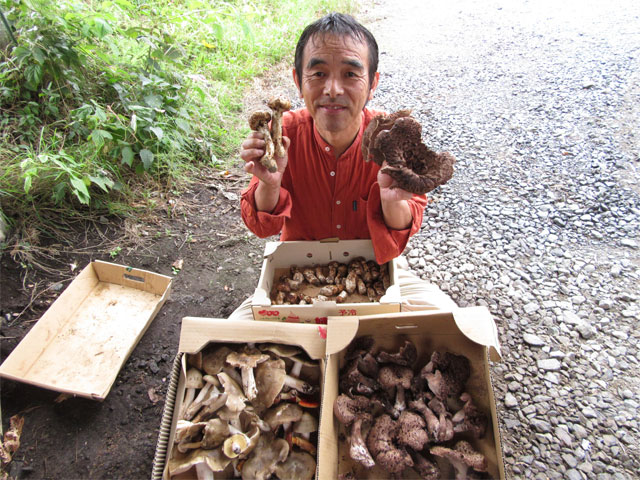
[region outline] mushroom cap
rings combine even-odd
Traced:
[[[397,435],[397,422],[392,419],[390,415],[384,414],[377,417],[369,432],[366,442],[368,450],[374,458],[381,452],[395,448],[393,442]]]
[[[291,102],[287,99],[283,97],[274,97],[269,100],[267,105],[274,110],[286,111],[290,110],[291,106]]]
[[[302,417],[297,421],[295,423],[293,427],[293,432],[297,433],[306,434],[316,432],[318,429],[318,421],[316,417],[308,412],[303,412]]]
[[[209,347],[203,354],[202,367],[205,372],[210,375],[217,375],[225,364],[226,358],[232,351],[227,345],[218,345],[217,346]]]
[[[383,363],[392,363],[404,366],[412,366],[417,359],[417,350],[414,344],[409,340],[405,340],[404,344],[400,348],[397,352],[393,353],[382,351],[378,353],[377,358],[378,362]]]
[[[410,447],[418,452],[423,449],[425,444],[430,440],[429,435],[426,429],[426,424],[424,419],[419,415],[417,413],[406,410],[400,414],[398,421],[398,443]]]
[[[390,129],[398,118],[409,116],[411,114],[411,110],[402,110],[389,114],[381,114],[374,116],[363,133],[361,151],[366,162],[372,160],[379,165],[382,165],[384,158],[379,150],[375,149],[375,139],[381,131]]]
[[[255,368],[259,364],[269,359],[268,355],[264,354],[257,350],[252,350],[248,349],[241,352],[232,352],[227,355],[226,362],[235,367],[243,368]]]
[[[238,412],[244,409],[247,399],[244,394],[241,387],[227,374],[223,372],[218,373],[218,377],[224,389],[224,393],[227,393],[226,407],[233,411]]]
[[[230,436],[224,440],[223,448],[223,452],[227,457],[232,459],[238,456],[246,450],[249,445],[249,438],[246,434],[242,433],[238,433]]]
[[[306,452],[300,451],[291,451],[284,463],[277,464],[274,472],[278,478],[283,479],[310,480],[313,478],[316,468],[316,461],[312,455]]]
[[[228,423],[218,418],[214,418],[207,422],[203,432],[202,447],[208,449],[217,447],[223,443],[225,439],[229,436],[230,432]]]
[[[275,470],[277,464],[285,461],[289,453],[289,445],[285,439],[277,438],[270,432],[266,432],[260,436],[256,446],[242,468],[242,476],[243,480],[248,480],[252,479],[261,480],[266,480]]]
[[[381,168],[381,172],[390,175],[397,183],[398,187],[415,194],[424,194],[447,182],[453,176],[455,159],[452,155],[446,152],[442,153],[437,153],[427,147],[421,140],[422,127],[413,117],[403,117],[398,119],[390,130],[380,131],[375,140],[375,149],[380,151],[387,165]]]
[[[302,408],[297,405],[297,404],[285,402],[271,408],[265,412],[263,418],[269,425],[273,429],[284,423],[295,422],[301,419],[303,412]]]
[[[464,470],[463,466],[470,467],[479,472],[486,472],[488,469],[488,465],[485,457],[479,452],[475,451],[469,442],[460,439],[455,445],[453,449],[438,445],[430,448],[429,450],[432,455],[438,456],[449,460],[457,470],[461,469]]]
[[[257,407],[268,408],[272,406],[278,394],[281,392],[284,385],[286,374],[285,362],[281,359],[275,359],[273,360],[268,360],[258,365],[255,371],[255,375],[256,385],[258,393],[253,402]]]
[[[187,370],[185,384],[186,388],[200,389],[204,387],[204,384],[202,372],[196,368],[191,368]]]
[[[439,398],[444,400],[449,396],[453,396],[458,397],[463,391],[471,372],[469,359],[462,355],[458,355],[447,352],[441,352],[435,351],[432,355],[430,360],[421,370],[420,375],[427,380],[430,390]]]
[[[177,420],[176,428],[174,436],[175,441],[179,443],[185,442],[190,440],[200,433],[207,424],[204,422],[198,422],[194,423],[183,419]]]
[[[266,343],[258,345],[258,348],[262,351],[267,351],[273,353],[279,357],[286,358],[294,357],[302,353],[302,351],[299,347],[291,345],[283,344]]]
[[[170,476],[172,476],[187,472],[192,468],[200,464],[204,464],[214,472],[219,472],[224,470],[232,460],[223,455],[221,448],[209,450],[198,449],[192,450],[183,456],[173,453],[171,458],[168,463],[168,468]]]
[[[359,395],[354,395],[352,398],[345,394],[341,394],[335,399],[333,407],[334,415],[339,422],[347,426],[353,422],[357,416],[367,414],[371,406],[371,402],[369,398]]]
[[[413,371],[411,368],[393,364],[389,364],[380,368],[378,376],[378,380],[382,387],[388,389],[394,387],[400,386],[405,389],[409,389],[411,385],[411,381],[413,377]]]
[[[405,469],[413,466],[413,461],[407,451],[403,448],[392,448],[378,454],[375,458],[376,463],[382,468],[388,472],[394,474],[401,474]]]
[[[484,436],[488,423],[488,417],[472,402],[472,397],[466,392],[461,395],[460,399],[465,402],[462,408],[452,416],[453,429],[455,433],[469,433],[476,438],[480,438]]]
[[[249,125],[252,130],[257,130],[261,127],[267,126],[268,123],[271,119],[271,113],[265,110],[259,110],[252,113],[249,119]]]

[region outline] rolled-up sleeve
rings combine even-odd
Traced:
[[[259,182],[254,177],[247,188],[241,194],[241,215],[243,220],[246,225],[254,234],[260,238],[266,238],[270,236],[279,234],[281,232],[285,219],[290,219],[292,203],[291,197],[288,191],[281,187],[279,199],[275,209],[270,213],[260,211],[256,210],[255,193]]]
[[[401,255],[407,245],[409,238],[421,229],[423,217],[423,212],[427,202],[426,195],[414,195],[408,202],[413,218],[412,223],[409,228],[401,230],[390,229],[384,221],[381,203],[380,193],[380,189],[376,181],[371,187],[367,204],[367,221],[376,259],[379,264],[385,263]]]

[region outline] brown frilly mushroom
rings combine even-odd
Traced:
[[[421,140],[421,126],[416,119],[401,111],[391,115],[386,119],[370,122],[363,136],[362,152],[365,159],[372,160],[381,166],[386,162],[381,171],[391,176],[396,182],[395,187],[400,188],[415,194],[424,194],[447,182],[452,176],[455,159],[449,152],[437,153],[428,148]]]

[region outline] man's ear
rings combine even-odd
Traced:
[[[301,98],[302,100],[303,97],[301,89],[301,83],[299,78],[298,77],[296,69],[295,70],[295,66],[292,71],[292,73],[293,79],[295,84],[298,89],[299,94],[299,98]]]
[[[375,72],[374,78],[369,91],[368,99],[369,101],[373,99],[373,95],[378,85],[379,79],[379,72]]]

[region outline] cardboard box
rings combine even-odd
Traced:
[[[10,379],[62,392],[103,401],[108,393],[120,369],[166,300],[170,290],[171,278],[151,272],[94,260],[71,283],[27,334],[0,367],[0,376]]]
[[[328,316],[349,316],[399,312],[401,300],[398,282],[395,259],[389,262],[390,287],[378,302],[348,303],[338,303],[334,301],[318,302],[311,305],[273,305],[270,296],[279,272],[293,265],[301,267],[312,265],[327,265],[331,260],[346,263],[359,256],[372,261],[375,257],[371,240],[347,240],[339,241],[334,239],[324,241],[268,242],[265,247],[264,260],[258,285],[252,299],[252,312],[255,320],[279,321],[297,323],[325,323]]]
[[[457,310],[451,313],[431,311],[360,317],[328,318],[327,354],[322,403],[318,457],[318,480],[334,479],[351,469],[356,464],[356,478],[384,478],[390,476],[376,466],[368,471],[350,459],[346,440],[343,427],[334,418],[332,405],[339,394],[338,379],[339,369],[343,367],[345,349],[354,338],[372,334],[378,348],[390,351],[398,350],[405,338],[411,340],[418,349],[418,361],[416,365],[422,366],[427,363],[433,351],[438,350],[465,355],[470,361],[472,370],[467,389],[477,406],[488,415],[490,423],[484,438],[471,442],[487,457],[490,477],[504,479],[504,468],[498,422],[488,363],[488,357],[493,361],[501,360],[496,326],[487,309],[483,307],[472,307]]]
[[[173,448],[173,442],[176,425],[184,396],[186,372],[186,354],[197,353],[210,343],[274,343],[300,346],[313,359],[319,360],[319,386],[323,384],[324,361],[326,338],[326,325],[288,324],[278,322],[232,321],[226,319],[186,317],[182,321],[179,348],[169,385],[152,469],[152,480],[170,479],[168,472],[168,461]],[[187,474],[186,478],[195,478]]]

